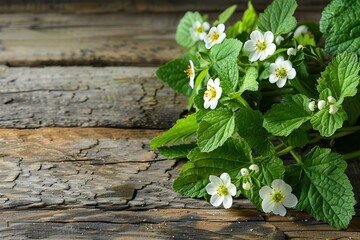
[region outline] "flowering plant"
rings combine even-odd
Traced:
[[[215,206],[231,207],[233,200],[241,195],[249,199],[259,210],[285,216],[287,206],[306,211],[316,218],[340,229],[347,227],[354,214],[355,199],[351,184],[345,172],[347,165],[345,160],[359,157],[360,107],[359,78],[360,33],[359,29],[360,15],[357,11],[360,7],[359,0],[334,0],[324,9],[319,25],[312,23],[298,24],[293,14],[297,6],[296,0],[275,0],[258,16],[250,2],[241,20],[226,28],[225,24],[237,7],[227,8],[212,25],[199,12],[187,12],[181,20],[176,31],[176,42],[187,49],[189,53],[162,66],[157,71],[157,76],[178,92],[189,97],[188,114],[165,133],[152,139],[151,146],[169,159],[188,158],[173,185],[174,190],[186,196],[206,199]]]

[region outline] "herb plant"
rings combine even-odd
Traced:
[[[181,20],[176,31],[176,42],[189,50],[187,54],[160,67],[156,73],[159,78],[178,92],[189,97],[188,106],[189,114],[175,123],[174,127],[151,140],[151,147],[170,159],[188,158],[173,185],[174,190],[185,196],[207,199],[214,206],[232,207],[233,199],[241,195],[249,199],[260,210],[284,216],[288,207],[304,210],[316,218],[340,229],[346,228],[355,213],[354,206],[356,202],[351,184],[345,172],[348,159],[359,158],[360,104],[359,82],[360,28],[360,0],[333,0],[323,11],[320,23],[298,23],[293,15],[297,5],[296,0],[274,0],[259,16],[250,2],[241,19],[231,26],[224,25],[235,11],[236,5],[227,9],[211,24],[198,12],[187,12]]]

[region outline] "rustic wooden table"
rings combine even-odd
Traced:
[[[60,2],[43,0],[32,4],[17,0],[0,4],[0,64],[9,66],[0,76],[1,85],[0,96],[0,228],[0,239],[256,239],[260,238],[273,239],[360,239],[360,212],[354,217],[347,231],[339,231],[298,211],[290,211],[286,218],[260,213],[246,200],[237,200],[231,210],[216,209],[203,200],[192,199],[178,195],[170,187],[184,162],[166,159],[149,148],[149,140],[171,126],[181,114],[186,105],[186,99],[176,94],[155,77],[154,72],[159,65],[185,53],[174,41],[174,34],[177,23],[186,10],[197,10],[214,15],[231,4],[238,3],[239,8],[235,18],[239,17],[246,6],[246,1],[229,1],[225,4],[220,1],[156,1],[145,0],[131,1],[69,0]],[[304,0],[299,2],[298,18],[304,20],[319,21],[321,9],[329,2]],[[359,201],[360,163],[350,160],[348,171]],[[267,5],[268,1],[257,0],[252,3],[260,11]]]

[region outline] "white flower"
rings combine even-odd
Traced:
[[[317,106],[318,104],[318,109],[321,110],[326,106],[326,102],[323,100],[318,101],[318,102]]]
[[[188,69],[184,70],[184,72],[188,75],[186,76],[190,79],[189,84],[191,88],[194,88],[194,83],[195,73],[194,66],[192,60],[189,60],[190,65],[188,65]]]
[[[303,45],[298,45],[297,49],[300,50],[304,48]]]
[[[336,103],[336,99],[332,96],[328,96],[327,98],[328,102],[332,104]]]
[[[256,174],[259,170],[259,166],[255,164],[253,164],[249,166],[249,169],[256,172]]]
[[[285,84],[288,78],[289,79],[293,79],[296,75],[296,70],[292,67],[292,63],[288,60],[283,61],[285,59],[281,56],[276,59],[275,63],[271,63],[270,66],[270,71],[271,73],[269,79],[270,83],[276,83],[279,88],[282,88]]]
[[[296,55],[297,52],[296,49],[292,48],[288,48],[287,51],[287,55],[290,55],[288,56],[292,55]]]
[[[275,43],[278,45],[280,45],[280,43],[285,39],[281,36],[277,36],[275,39]]]
[[[236,196],[236,189],[235,185],[231,183],[231,179],[228,173],[222,173],[220,177],[220,178],[211,174],[209,178],[210,182],[205,188],[208,194],[211,195],[210,202],[212,205],[217,207],[221,205],[223,203],[224,208],[230,208],[232,205],[233,201],[232,196]]]
[[[315,105],[316,107],[315,102],[316,101],[311,101],[308,105],[309,109],[312,111],[316,110],[315,109]]]
[[[207,90],[205,91],[203,99],[204,99],[204,108],[206,109],[210,107],[211,109],[215,109],[220,98],[222,94],[222,89],[220,86],[220,82],[219,78],[214,79],[216,80],[210,79],[209,80],[207,84]]]
[[[242,184],[242,188],[245,190],[249,190],[251,188],[251,184],[249,182],[245,182]]]
[[[294,37],[296,38],[302,35],[305,35],[308,31],[308,27],[304,25],[302,25],[298,27],[294,32]]]
[[[329,108],[329,113],[331,114],[335,114],[338,110],[339,109],[335,106],[337,105],[331,104]]]
[[[246,168],[241,168],[240,171],[241,175],[244,176],[248,176],[249,174],[249,170]]]
[[[276,49],[276,45],[273,43],[274,37],[273,33],[270,31],[268,31],[263,35],[260,31],[256,30],[250,34],[250,40],[246,41],[244,45],[244,49],[250,53],[249,57],[249,61],[265,60],[266,58],[274,53]]]
[[[285,217],[286,211],[285,207],[292,208],[298,203],[298,199],[295,195],[291,193],[292,189],[290,185],[286,184],[283,180],[279,179],[274,179],[271,185],[271,188],[267,186],[262,187],[259,192],[261,198],[263,199],[262,204],[263,212],[267,213],[273,212],[274,213]]]
[[[225,25],[224,24],[220,24],[216,27],[212,27],[207,35],[204,39],[206,48],[209,49],[216,44],[220,44],[226,37],[226,33],[224,33],[225,27]]]
[[[207,34],[206,35],[206,31],[208,31],[210,27],[210,24],[207,22],[205,22],[201,23],[200,21],[196,21],[190,29],[190,33],[194,41],[203,40],[204,40]]]

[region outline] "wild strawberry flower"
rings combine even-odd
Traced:
[[[210,202],[213,206],[217,207],[221,205],[223,203],[224,208],[230,208],[232,205],[233,201],[232,196],[236,196],[236,189],[235,185],[231,183],[231,179],[228,173],[222,173],[220,177],[220,178],[216,176],[212,175],[209,176],[210,183],[205,187],[206,190],[209,195],[211,195]]]
[[[192,89],[194,88],[194,82],[195,74],[194,65],[192,61],[193,60],[189,60],[190,65],[188,65],[188,69],[184,70],[184,71],[189,79],[189,84]]]
[[[261,61],[266,59],[266,58],[274,53],[276,49],[276,45],[273,43],[274,37],[273,33],[270,31],[265,32],[263,35],[260,31],[256,30],[250,34],[250,40],[246,41],[244,45],[244,49],[250,53],[249,57],[249,61],[255,61],[259,60]]]
[[[201,23],[200,21],[196,21],[190,29],[190,34],[194,41],[203,40],[204,40],[207,34],[206,32],[209,30],[210,26],[211,25],[207,22],[205,22]]]
[[[300,25],[294,32],[294,37],[297,38],[302,35],[305,35],[308,31],[308,27],[304,25]]]
[[[292,63],[288,60],[283,60],[285,59],[281,56],[276,59],[275,63],[271,63],[270,66],[270,71],[271,73],[269,79],[270,83],[276,83],[279,88],[282,88],[286,83],[287,79],[293,79],[296,75],[296,70],[292,67]]]
[[[286,184],[282,179],[276,179],[272,181],[271,187],[267,186],[262,187],[259,192],[261,198],[263,199],[262,204],[263,211],[266,213],[274,212],[273,213],[278,215],[285,216],[286,212],[285,206],[289,208],[295,207],[298,202],[297,197],[291,193],[292,189],[290,185]]]
[[[210,107],[210,109],[215,109],[222,94],[222,89],[220,86],[220,79],[218,78],[214,79],[216,80],[210,79],[209,80],[207,84],[207,90],[205,91],[203,99],[204,99],[204,108],[206,109]]]
[[[220,44],[226,37],[226,33],[224,32],[225,28],[225,26],[224,24],[220,24],[216,27],[212,27],[207,35],[204,39],[206,48],[209,49],[212,47],[216,44]]]

